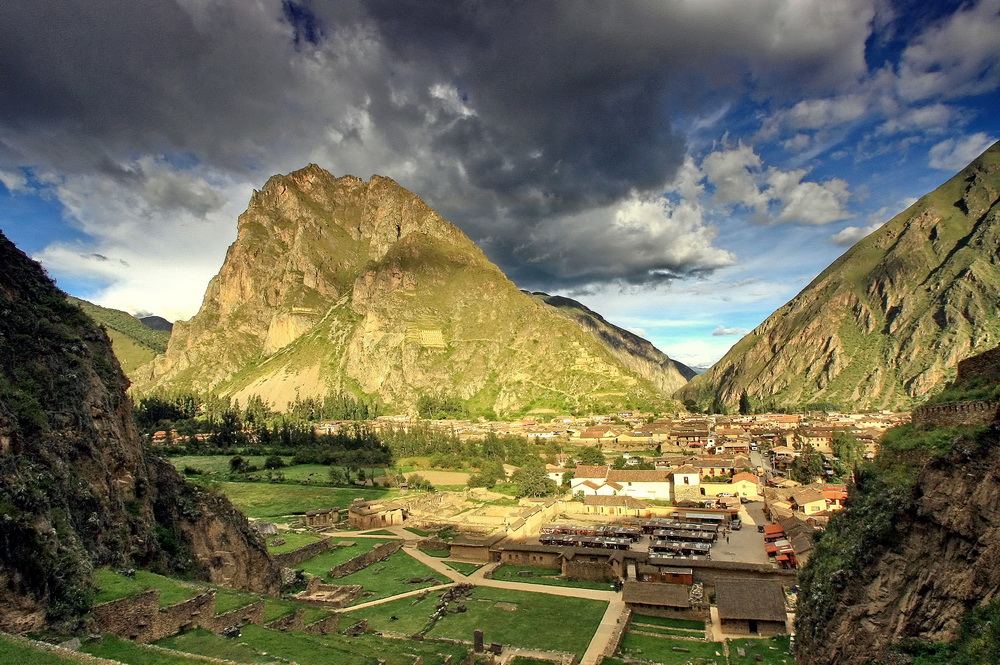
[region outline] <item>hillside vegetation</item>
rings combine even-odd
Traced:
[[[955,176],[851,248],[790,301],[739,342],[718,363],[675,393],[678,398],[702,407],[715,404],[736,408],[745,393],[754,409],[795,408],[819,402],[844,409],[880,408],[903,409],[913,406],[952,377],[956,361],[1000,343],[1000,218],[1000,144],[996,144]]]

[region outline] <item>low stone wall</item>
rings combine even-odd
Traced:
[[[326,551],[332,547],[332,537],[327,537],[322,540],[311,543],[292,551],[273,555],[273,558],[276,564],[282,567],[291,568],[313,557]]]
[[[100,632],[112,634],[142,643],[153,642],[154,626],[159,609],[159,590],[152,589],[133,596],[94,605],[91,611],[95,625]]]
[[[185,601],[166,607],[157,612],[154,623],[152,641],[156,641],[176,634],[184,630],[200,627],[204,627],[211,630],[210,624],[215,615],[215,590],[210,590]]]
[[[988,424],[996,420],[1000,412],[1000,401],[992,400],[972,400],[951,403],[924,405],[916,408],[912,414],[912,423],[919,428],[926,428],[931,426],[946,427],[961,425],[967,425]]]
[[[435,536],[434,536],[420,540],[416,544],[417,549],[424,551],[449,551],[450,554],[450,544]]]
[[[630,623],[632,615],[632,609],[626,606],[619,619],[614,629],[603,654],[605,657],[612,658],[614,657],[618,649]]]
[[[265,603],[261,600],[225,613],[216,615],[209,619],[202,622],[202,627],[216,633],[231,627],[238,627],[249,624],[264,625]]]
[[[399,551],[403,545],[403,541],[398,540],[387,542],[377,546],[373,549],[349,560],[330,569],[328,573],[331,578],[340,578],[363,569],[376,562],[384,559]]]
[[[305,624],[298,630],[310,634],[328,634],[337,632],[339,627],[339,614],[334,613],[329,616],[309,624]]]
[[[590,561],[581,556],[575,556],[571,559],[563,559],[562,566],[562,576],[567,578],[594,581],[611,581],[619,577],[609,559],[603,557],[597,562]]]

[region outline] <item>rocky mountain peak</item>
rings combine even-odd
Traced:
[[[587,399],[585,386],[599,386],[600,399],[658,401],[686,380],[676,365],[631,342],[611,350],[605,338],[580,329],[582,324],[520,292],[461,231],[392,179],[375,175],[367,182],[353,176],[336,177],[312,164],[304,169],[269,179],[239,219],[237,240],[229,249],[223,267],[208,287],[200,312],[190,321],[176,324],[167,353],[132,376],[139,390],[167,386],[220,391],[238,396],[260,393],[280,407],[294,397],[344,391],[409,410],[422,393],[451,392],[486,412],[526,408],[541,395],[560,408]],[[630,347],[649,357],[633,365],[628,364]],[[568,376],[579,367],[583,376]]]

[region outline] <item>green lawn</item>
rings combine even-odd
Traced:
[[[358,604],[448,582],[448,579],[439,579],[412,584],[408,583],[410,579],[432,577],[436,574],[433,570],[401,550],[394,554],[386,561],[373,564],[362,570],[336,580],[335,584],[348,585],[362,585],[366,593],[353,604]]]
[[[417,656],[421,656],[426,665],[441,665],[445,655],[452,655],[454,662],[460,662],[467,650],[459,646],[439,643],[424,643],[408,640],[394,640],[366,634],[356,638],[339,635],[317,636],[294,632],[281,632],[255,626],[244,626],[240,640],[259,652],[265,653],[277,660],[291,661],[304,665],[328,665],[333,662],[339,665],[373,665],[379,659],[385,660],[388,665],[412,665]]]
[[[260,596],[252,593],[221,587],[216,587],[216,614],[220,615],[239,608],[244,607],[260,599]]]
[[[573,580],[557,577],[562,572],[558,569],[538,568],[522,566],[503,565],[495,569],[492,575],[494,579],[527,583],[600,590],[611,590],[612,586],[609,582],[605,582],[586,580]],[[520,571],[532,572],[531,576],[519,576]]]
[[[471,641],[475,629],[483,629],[486,643],[496,642],[528,648],[540,648],[574,652],[581,656],[586,650],[607,608],[607,602],[477,586],[467,604],[468,612],[446,616],[429,632],[428,637],[442,637]]]
[[[82,646],[81,651],[97,657],[118,661],[130,665],[204,665],[206,661],[193,657],[189,657],[182,654],[168,653],[113,636],[105,634],[100,643],[86,643]]]
[[[730,652],[729,659],[730,665],[737,665],[763,663],[767,665],[794,665],[794,659],[790,652],[790,638],[786,634],[768,639],[749,639],[727,640]],[[738,655],[737,647],[745,649],[746,657],[742,658]],[[762,660],[757,660],[758,654]]]
[[[145,590],[155,588],[160,590],[159,607],[166,607],[189,599],[204,591],[198,588],[182,584],[174,580],[147,571],[135,570],[135,578],[129,578],[107,569],[97,569],[93,577],[98,590],[94,603],[101,603],[135,595]]]
[[[481,564],[469,563],[449,560],[444,562],[446,565],[460,573],[467,576],[472,574],[485,564]]]
[[[248,516],[256,518],[271,518],[327,508],[347,508],[355,498],[371,500],[394,495],[398,491],[376,488],[348,488],[299,485],[295,484],[267,483],[221,482],[214,485]]]
[[[701,621],[639,614],[640,613],[634,613],[631,620],[633,624],[638,623],[677,628],[697,630],[704,632],[705,628],[705,622]]]
[[[197,469],[203,473],[227,475],[230,473],[230,461],[233,455],[188,455],[168,458],[178,471],[183,472],[186,467]],[[262,470],[266,456],[241,456],[251,464]],[[283,460],[286,464],[291,460],[291,456],[284,456]]]
[[[297,568],[311,575],[321,577],[327,582],[334,581],[326,574],[333,566],[338,565],[390,541],[386,539],[352,537],[343,541],[356,543],[348,547],[334,547],[320,554],[301,563]],[[334,545],[341,541],[334,537]]]
[[[0,663],[42,665],[80,665],[78,660],[52,653],[46,650],[18,642],[0,632]]]
[[[301,533],[289,531],[280,532],[279,536],[267,538],[268,550],[270,554],[277,554],[295,550],[322,539],[321,537],[310,533]],[[286,543],[276,546],[271,546],[270,543],[277,537],[283,538]]]
[[[450,554],[450,550],[421,550],[423,553],[436,558],[447,558]]]
[[[705,632],[686,629],[671,628],[662,626],[644,625],[633,624],[629,627],[632,631],[648,633],[658,635],[684,637],[701,639],[705,639]]]
[[[160,640],[156,645],[173,650],[241,663],[254,664],[273,663],[275,659],[261,654],[253,648],[238,641],[216,635],[204,629],[197,629]]]
[[[583,655],[607,607],[606,602],[554,596],[546,594],[481,587],[477,587],[466,605],[469,611],[459,614],[450,614],[441,619],[428,634],[428,638],[449,638],[472,642],[474,629],[484,629],[486,641],[522,647],[570,651]],[[370,630],[409,635],[420,631],[434,612],[442,591],[435,591],[420,600],[406,598],[359,610],[345,613],[341,618],[342,628],[361,618],[368,619]]]
[[[665,637],[654,637],[630,632],[625,635],[618,653],[627,658],[634,658],[669,665],[681,665],[695,659],[700,659],[700,665],[727,665],[722,643],[685,640],[677,640]],[[688,651],[675,651],[674,647]]]

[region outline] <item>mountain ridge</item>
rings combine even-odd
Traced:
[[[1000,142],[954,176],[852,247],[811,281],[803,290],[737,343],[717,364],[674,394],[677,398],[704,406],[713,402],[735,407],[745,391],[753,404],[761,408],[787,408],[823,402],[846,408],[908,408],[952,376],[958,360],[1000,342],[1000,324],[995,313],[1000,305],[1000,270],[997,252],[1000,242],[997,218],[1000,211]]]
[[[242,399],[256,393],[279,407],[298,397],[341,393],[411,412],[420,396],[451,392],[477,414],[515,413],[535,408],[582,409],[640,404],[673,407],[668,395],[687,380],[677,365],[653,353],[629,364],[598,335],[583,329],[579,320],[519,290],[464,233],[395,181],[376,175],[367,182],[354,176],[335,177],[314,164],[295,172],[271,177],[239,218],[237,236],[218,275],[210,281],[199,313],[189,321],[176,323],[167,352],[134,374],[137,392],[165,387],[212,391]],[[610,336],[613,329],[590,319]]]

